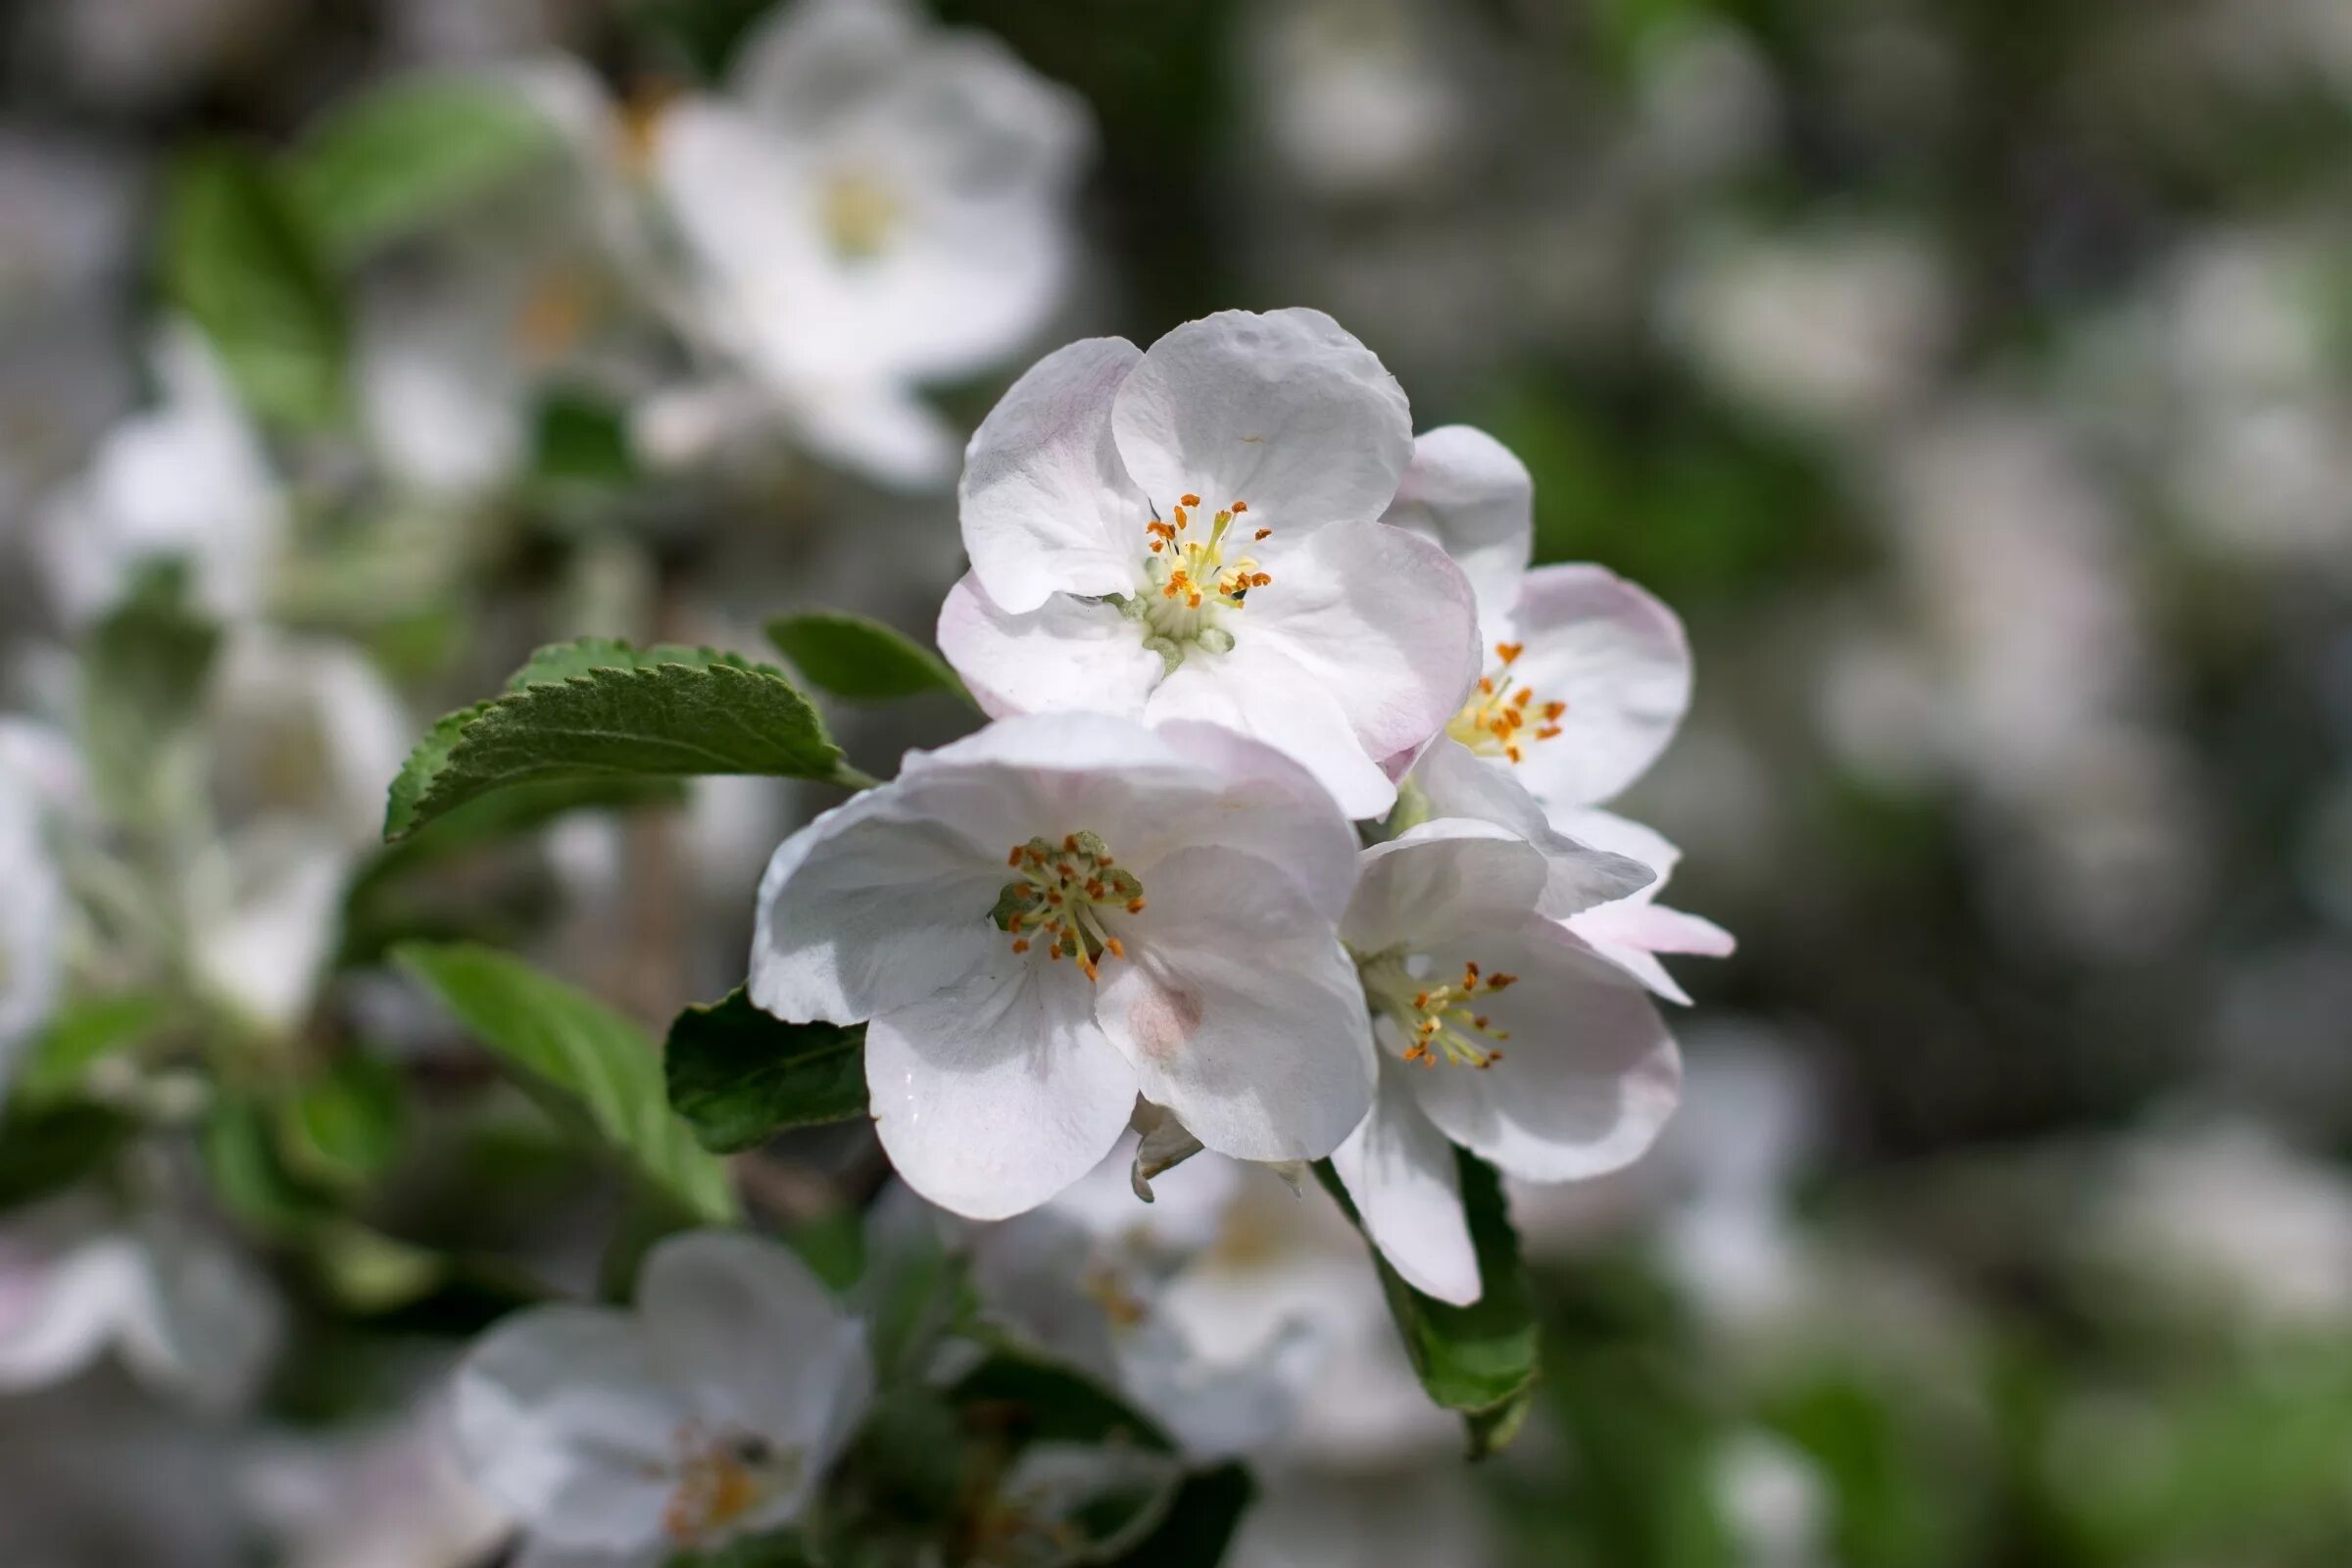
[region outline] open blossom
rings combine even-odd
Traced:
[[[779,847],[762,884],[749,993],[760,1006],[787,1020],[866,1021],[866,1073],[880,1140],[902,1176],[925,1199],[972,1218],[998,1218],[1036,1206],[1095,1167],[1126,1129],[1138,1094],[1171,1110],[1209,1150],[1266,1162],[1322,1157],[1362,1118],[1373,1084],[1361,994],[1335,933],[1354,879],[1355,838],[1340,809],[1303,770],[1274,750],[1208,724],[1149,726],[1097,714],[1064,713],[1004,720],[938,752],[908,755],[898,779],[827,813]]]
[[[1677,1048],[1644,993],[1558,923],[1536,912],[1547,873],[1542,854],[1492,824],[1446,818],[1363,851],[1363,874],[1342,929],[1362,977],[1381,1058],[1381,1088],[1372,1111],[1333,1158],[1371,1237],[1406,1281],[1440,1299],[1466,1303],[1482,1293],[1449,1140],[1522,1179],[1554,1182],[1591,1178],[1620,1168],[1646,1151],[1677,1103],[1681,1072]]]
[[[537,1307],[505,1320],[474,1348],[457,1376],[455,1431],[470,1479],[523,1523],[537,1551],[615,1567],[665,1563],[673,1553],[782,1526],[798,1516],[861,1417],[873,1385],[863,1332],[791,1251],[779,1244],[740,1233],[699,1232],[662,1242],[644,1263],[635,1312],[568,1304]]]
[[[690,98],[666,108],[654,130],[652,181],[687,251],[685,328],[699,350],[736,368],[734,383],[682,395],[649,412],[644,430],[656,449],[689,445],[677,432],[700,413],[726,421],[749,394],[790,423],[811,448],[890,484],[941,484],[952,471],[955,442],[941,418],[913,394],[918,383],[970,375],[1018,348],[1057,305],[1072,264],[1071,188],[1089,129],[1076,98],[1030,73],[992,37],[927,27],[903,0],[797,0],[745,43],[728,98]]]
[[[1414,765],[1413,778],[1432,816],[1471,818],[1501,825],[1541,848],[1552,867],[1542,906],[1663,996],[1688,1001],[1654,956],[1658,952],[1728,956],[1733,939],[1714,924],[1653,904],[1680,852],[1657,832],[1595,808],[1643,773],[1670,742],[1689,704],[1691,662],[1679,619],[1652,596],[1598,566],[1571,564],[1527,569],[1532,551],[1532,481],[1524,466],[1492,436],[1456,425],[1422,434],[1389,520],[1437,541],[1461,564],[1477,595],[1487,663],[1469,698]]]
[[[1320,312],[1288,310],[1261,315],[1231,311],[1179,326],[1143,352],[1118,337],[1080,341],[1043,360],[1008,392],[972,439],[960,494],[962,533],[973,567],[942,609],[938,644],[987,710],[998,714],[1072,708],[1222,723],[1284,750],[1312,770],[1352,817],[1380,815],[1396,799],[1383,760],[1418,750],[1456,710],[1476,672],[1470,586],[1438,548],[1375,520],[1391,503],[1412,447],[1404,394],[1365,347]]]

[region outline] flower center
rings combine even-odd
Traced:
[[[835,172],[826,181],[822,198],[820,220],[825,237],[838,259],[847,262],[870,262],[880,255],[900,219],[900,205],[889,188],[869,173],[854,168]]]
[[[1510,1037],[1478,1008],[1480,1000],[1508,988],[1518,977],[1502,972],[1486,973],[1475,961],[1465,961],[1459,980],[1437,984],[1413,973],[1404,955],[1394,952],[1359,961],[1359,972],[1372,1009],[1387,1016],[1405,1037],[1402,1059],[1434,1067],[1440,1059],[1484,1070],[1503,1058],[1499,1045]]]
[[[1494,650],[1499,662],[1480,680],[1470,699],[1448,723],[1447,734],[1480,756],[1500,756],[1515,763],[1523,761],[1526,743],[1553,739],[1561,733],[1558,721],[1567,710],[1564,702],[1550,701],[1538,706],[1536,726],[1529,730],[1529,709],[1537,697],[1532,687],[1515,684],[1508,671],[1524,652],[1524,643],[1497,643]]]
[[[1249,511],[1247,503],[1236,499],[1199,530],[1193,527],[1201,499],[1191,493],[1181,496],[1166,521],[1156,518],[1146,525],[1150,553],[1145,563],[1146,586],[1130,606],[1145,625],[1147,645],[1174,665],[1196,644],[1212,652],[1229,651],[1234,643],[1230,632],[1217,623],[1224,612],[1242,611],[1250,590],[1266,586],[1274,579],[1239,544],[1237,519]],[[1250,529],[1250,543],[1270,537],[1271,528]]]
[[[1125,956],[1124,945],[1103,921],[1106,911],[1117,909],[1134,915],[1146,908],[1142,885],[1133,874],[1115,865],[1103,841],[1090,830],[1067,835],[1056,846],[1041,836],[1011,848],[1005,862],[1019,874],[1003,888],[990,919],[1012,936],[1012,952],[1023,955],[1042,943],[1050,960],[1071,958],[1090,980],[1097,978],[1100,960]]]
[[[692,1423],[680,1428],[673,1439],[678,1454],[676,1484],[663,1512],[663,1529],[674,1541],[688,1544],[704,1542],[742,1520],[753,1509],[798,1483],[804,1456],[796,1449],[779,1449],[758,1435],[735,1433],[713,1436]]]

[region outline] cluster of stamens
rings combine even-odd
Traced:
[[[1231,647],[1231,634],[1214,624],[1220,611],[1243,609],[1251,590],[1268,586],[1273,580],[1255,559],[1241,551],[1234,537],[1249,505],[1238,499],[1212,515],[1203,527],[1195,528],[1201,498],[1190,493],[1181,496],[1166,519],[1155,518],[1146,525],[1150,554],[1146,566],[1150,584],[1137,605],[1162,652],[1180,657],[1185,647],[1196,642],[1222,651]],[[1261,542],[1272,534],[1271,527],[1251,530],[1251,542]],[[1236,546],[1234,558],[1227,560],[1228,545]]]
[[[1483,1070],[1503,1059],[1499,1046],[1510,1038],[1508,1031],[1494,1027],[1493,1017],[1478,1009],[1481,1000],[1509,988],[1518,976],[1502,972],[1485,973],[1476,961],[1465,961],[1459,980],[1435,985],[1409,975],[1400,956],[1387,956],[1360,964],[1368,996],[1375,1008],[1391,1017],[1406,1036],[1403,1060],[1433,1067],[1442,1060]]]
[[[1448,724],[1448,734],[1478,754],[1503,757],[1513,763],[1522,762],[1527,742],[1548,740],[1562,733],[1558,722],[1567,710],[1565,702],[1549,701],[1535,709],[1536,717],[1531,721],[1530,710],[1536,695],[1532,687],[1517,684],[1509,678],[1509,670],[1524,652],[1524,643],[1496,643],[1497,668],[1479,680],[1476,692]]]
[[[1023,955],[1042,944],[1050,960],[1071,959],[1091,980],[1097,978],[1101,960],[1125,956],[1123,942],[1104,925],[1104,911],[1113,907],[1135,915],[1146,907],[1141,882],[1131,873],[1115,865],[1103,841],[1091,831],[1066,835],[1057,846],[1041,836],[1011,848],[1006,863],[1020,875],[1002,889],[991,918],[1013,938],[1011,951]]]
[[[702,1542],[731,1526],[798,1479],[798,1454],[777,1452],[762,1437],[740,1434],[713,1437],[692,1422],[677,1431],[672,1441],[680,1456],[675,1473],[677,1481],[663,1512],[663,1528],[673,1541],[689,1544]]]

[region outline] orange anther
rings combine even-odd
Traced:
[[[1186,493],[1179,498],[1180,504],[1185,507],[1196,508],[1201,505],[1200,499],[1197,494]]]
[[[1257,541],[1262,541],[1270,536],[1273,530],[1269,527],[1256,529],[1252,538]]]
[[[1502,664],[1507,666],[1513,662],[1523,654],[1525,645],[1521,643],[1497,643],[1495,647],[1495,651]]]
[[[1146,906],[1146,900],[1140,897],[1128,902],[1125,907],[1130,914],[1143,912]]]
[[[1231,503],[1231,512],[1238,515],[1249,512],[1248,503],[1237,499]]]
[[[1012,951],[1016,954],[1024,954],[1030,951],[1031,943],[1025,937],[1015,940],[1012,944]]]

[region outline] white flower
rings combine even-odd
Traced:
[[[1208,1149],[1265,1162],[1326,1155],[1363,1115],[1373,1083],[1361,993],[1334,933],[1354,879],[1355,838],[1341,811],[1302,770],[1271,749],[1206,724],[1149,727],[1093,713],[1006,719],[946,749],[907,757],[898,779],[827,813],[779,847],[763,881],[748,984],[755,1003],[784,1019],[868,1022],[865,1067],[880,1138],[902,1177],[930,1201],[973,1218],[1000,1218],[1037,1205],[1087,1173],[1120,1139],[1139,1093],[1173,1111]]]
[[[4,1104],[17,1054],[46,1021],[57,1000],[63,977],[63,930],[67,900],[63,881],[44,839],[39,804],[30,782],[14,776],[7,757],[0,754],[0,1102]]]
[[[862,1325],[847,1317],[825,1288],[782,1245],[739,1233],[701,1232],[664,1241],[646,1259],[634,1313],[570,1304],[535,1307],[502,1323],[472,1349],[457,1377],[456,1434],[471,1479],[526,1525],[537,1546],[615,1565],[663,1563],[672,1552],[781,1526],[799,1515],[865,1409],[873,1384]]]
[[[1021,346],[1059,302],[1074,255],[1069,207],[1075,169],[1089,137],[1083,109],[1071,94],[1032,74],[995,39],[974,32],[929,30],[902,0],[797,0],[746,42],[728,99],[693,98],[669,108],[656,128],[652,178],[689,255],[687,333],[708,356],[733,364],[814,450],[887,483],[922,487],[947,479],[955,444],[943,421],[913,394],[915,384],[972,374]]]
[[[1082,340],[1045,359],[1008,392],[972,439],[960,491],[962,532],[973,569],[950,594],[938,627],[938,644],[990,712],[1078,709],[1222,723],[1283,750],[1310,768],[1352,817],[1380,815],[1396,797],[1384,760],[1418,751],[1455,711],[1476,671],[1470,587],[1439,549],[1375,519],[1392,502],[1412,448],[1404,394],[1365,347],[1317,311],[1288,310],[1262,315],[1229,312],[1179,326],[1143,353],[1121,338]]]
[[[42,1388],[75,1376],[112,1348],[141,1381],[206,1409],[233,1408],[251,1394],[276,1343],[280,1312],[274,1297],[241,1256],[212,1236],[164,1211],[151,1212],[127,1224],[113,1221],[78,1200],[69,1199],[12,1220],[0,1234],[0,1392]]]
[[[1615,1171],[1646,1152],[1678,1102],[1681,1063],[1674,1044],[1647,996],[1558,923],[1536,912],[1545,883],[1545,859],[1530,844],[1487,823],[1446,818],[1363,851],[1362,877],[1342,928],[1369,1000],[1383,1072],[1375,1107],[1333,1158],[1370,1236],[1404,1279],[1425,1293],[1459,1304],[1481,1293],[1450,1139],[1514,1176],[1547,1183],[1585,1179]]]
[[[1523,465],[1492,436],[1456,425],[1421,435],[1388,521],[1434,540],[1460,564],[1476,591],[1488,663],[1467,700],[1415,765],[1412,777],[1429,816],[1474,819],[1504,827],[1542,850],[1551,868],[1541,907],[1664,996],[1688,1001],[1653,956],[1660,952],[1728,955],[1733,940],[1712,923],[1653,905],[1680,853],[1654,831],[1593,808],[1636,780],[1666,748],[1689,706],[1690,660],[1679,619],[1653,597],[1596,565],[1527,566],[1532,551],[1532,480]]]
[[[444,1405],[436,1401],[354,1430],[270,1437],[240,1462],[239,1489],[248,1510],[270,1538],[276,1553],[270,1559],[290,1568],[473,1568],[491,1558],[513,1526],[459,1471]]]
[[[86,471],[48,499],[36,519],[32,552],[62,619],[83,623],[113,608],[142,566],[172,560],[185,564],[197,607],[223,619],[247,618],[261,611],[276,568],[288,524],[285,508],[261,441],[217,362],[192,327],[179,323],[160,335],[153,357],[164,399],[158,407],[123,421],[103,440]]]

